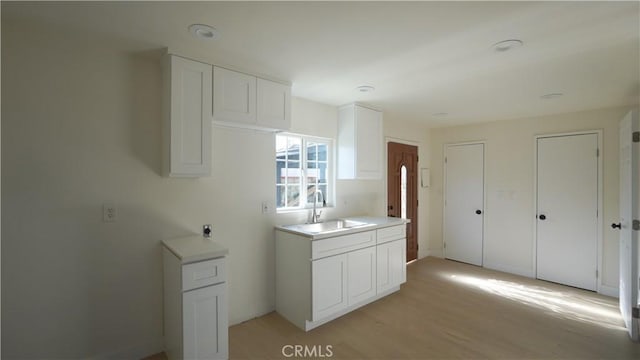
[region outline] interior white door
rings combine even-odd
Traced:
[[[537,245],[537,278],[590,290],[596,290],[597,282],[598,176],[598,133],[577,135],[542,137],[537,139],[537,219],[536,223]]]
[[[621,120],[619,125],[620,167],[620,197],[619,201],[620,211],[620,222],[612,224],[612,227],[619,229],[620,258],[619,303],[621,313],[630,336],[634,341],[638,339],[638,329],[637,320],[632,317],[632,308],[638,306],[638,280],[634,280],[638,277],[638,231],[633,231],[632,226],[633,219],[640,219],[639,212],[640,208],[634,199],[638,199],[640,179],[640,157],[638,153],[638,143],[632,143],[632,133],[640,130],[640,123],[637,112],[631,112]]]
[[[484,143],[448,145],[445,150],[445,192],[444,215],[444,237],[445,257],[449,259],[482,266],[483,256],[483,227],[484,205]]]

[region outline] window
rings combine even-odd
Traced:
[[[333,196],[330,178],[331,140],[288,134],[277,134],[276,139],[276,206],[278,210],[286,210],[301,209],[313,206],[314,198],[320,205],[325,206]]]

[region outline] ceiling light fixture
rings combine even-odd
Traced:
[[[522,46],[523,44],[524,43],[520,40],[516,39],[507,39],[509,40],[504,40],[496,43],[492,45],[492,48],[497,52],[505,52]]]
[[[372,92],[376,89],[372,86],[368,85],[362,85],[355,88],[356,91],[362,93],[367,93]]]
[[[191,34],[195,37],[202,40],[217,40],[221,36],[220,32],[216,29],[208,25],[202,24],[193,24],[188,27]]]
[[[551,99],[555,99],[560,97],[564,95],[563,93],[550,93],[540,96],[541,99],[545,99],[546,100]]]

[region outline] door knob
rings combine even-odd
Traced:
[[[611,227],[614,229],[621,229],[621,223],[613,223],[612,222]]]
[[[483,213],[482,212],[481,210],[476,210],[475,213],[479,215]]]
[[[540,216],[539,214],[539,219],[542,220],[546,220],[546,215],[542,214]]]

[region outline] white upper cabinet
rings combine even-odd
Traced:
[[[214,66],[213,83],[213,118],[216,123],[234,126],[275,130],[289,130],[291,121],[291,86],[267,80],[250,75]]]
[[[256,77],[218,67],[214,67],[213,78],[214,87],[213,92],[213,116],[215,121],[223,121],[239,123],[252,124],[256,124]]]
[[[338,117],[338,179],[380,179],[383,171],[383,122],[382,112],[355,104],[340,107]]]
[[[163,156],[163,171],[165,176],[188,177],[209,176],[211,172],[212,144],[211,122],[212,118],[212,66],[172,55],[167,55],[164,60],[164,87]]]
[[[257,80],[257,124],[267,128],[280,129],[284,130],[290,128],[291,124],[291,87],[287,85],[259,78]]]

